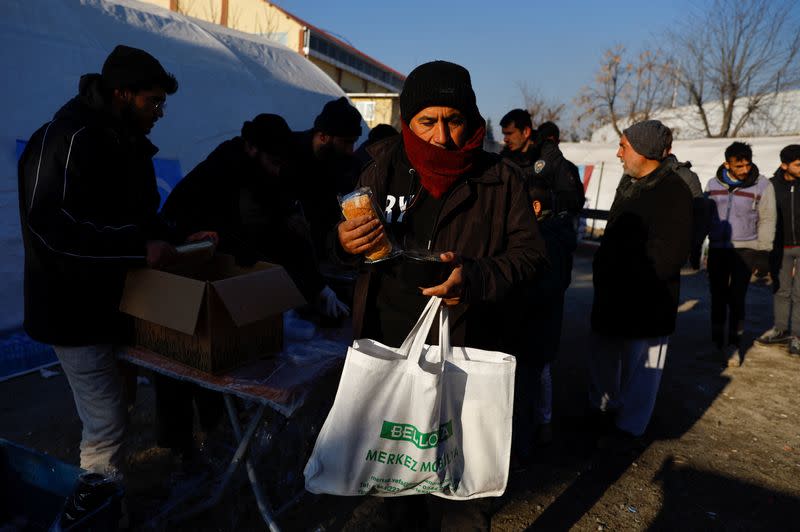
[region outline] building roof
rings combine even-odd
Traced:
[[[288,17],[294,20],[298,23],[334,42],[334,43],[359,56],[363,59],[372,63],[379,68],[383,69],[397,76],[405,81],[406,76],[357,49],[351,45],[334,36],[322,29],[287,11],[274,3],[270,2],[270,5],[283,13]]]

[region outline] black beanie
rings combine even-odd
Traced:
[[[622,132],[637,153],[649,159],[660,161],[664,159],[667,155],[672,143],[672,134],[670,129],[658,120],[647,120],[633,124]]]
[[[241,132],[241,137],[263,152],[272,155],[285,155],[288,150],[291,136],[291,131],[287,123],[281,116],[273,114],[260,114],[251,121],[244,122]]]
[[[469,120],[480,117],[476,102],[476,97],[471,84],[470,74],[463,66],[440,60],[423,64],[415,68],[406,79],[399,99],[402,119],[408,124],[412,118],[424,108],[432,106],[442,106],[454,108],[465,114]]]
[[[340,137],[360,137],[362,132],[361,124],[362,118],[359,112],[354,106],[350,104],[346,97],[341,98],[326,103],[322,111],[316,118],[314,122],[314,129],[322,132],[328,135]]]
[[[101,74],[104,84],[111,89],[121,89],[128,88],[138,90],[159,87],[163,88],[167,94],[174,94],[177,90],[178,84],[175,78],[165,70],[156,58],[143,50],[119,44],[109,55],[103,65]]]

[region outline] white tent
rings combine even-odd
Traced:
[[[157,157],[178,162],[184,174],[203,158],[221,141],[237,134],[243,121],[265,111],[282,115],[294,130],[308,129],[324,103],[345,93],[317,67],[296,53],[265,38],[233,31],[132,0],[5,0],[0,19],[0,65],[4,79],[0,93],[0,243],[0,331],[18,328],[22,321],[22,268],[23,254],[18,217],[16,150],[17,141],[26,141],[35,130],[50,119],[60,106],[76,94],[80,75],[99,71],[106,56],[119,43],[141,48],[153,54],[179,80],[180,90],[169,98],[167,114],[154,128],[150,138],[161,149]]]

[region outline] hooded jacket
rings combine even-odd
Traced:
[[[692,223],[691,193],[686,185],[667,163],[663,163],[649,175],[637,180],[624,175],[619,184],[600,246],[594,256],[593,269],[594,298],[591,317],[593,331],[603,335],[630,338],[651,338],[669,335],[674,331],[679,296],[680,270],[689,252]]]
[[[127,268],[145,265],[146,241],[170,238],[169,232],[157,215],[160,201],[152,161],[157,150],[143,134],[131,131],[113,116],[102,96],[98,73],[81,77],[78,95],[63,106],[51,120],[33,134],[20,159],[18,169],[19,210],[25,254],[25,330],[34,340],[55,345],[85,345],[123,341],[126,321],[118,308]]]
[[[454,345],[493,349],[502,348],[501,325],[509,293],[524,281],[533,279],[537,270],[546,259],[544,242],[539,232],[524,182],[516,166],[505,162],[497,155],[481,152],[472,172],[455,184],[439,202],[431,202],[405,155],[401,136],[375,143],[369,150],[374,161],[361,174],[359,186],[370,187],[379,205],[386,207],[386,231],[395,241],[406,247],[421,245],[435,251],[452,251],[463,257],[463,270],[466,286],[462,302],[451,311],[451,338]],[[385,263],[364,268],[358,281],[354,306],[354,336],[372,338],[391,345],[399,345],[412,328],[428,299],[414,287],[402,287],[402,261],[390,260]]]
[[[777,213],[776,236],[776,245],[783,247],[795,247],[800,246],[800,181],[787,181],[784,176],[784,170],[778,168],[771,179],[774,189]]]
[[[710,214],[709,229],[709,245],[713,248],[745,248],[760,251],[769,251],[773,248],[777,215],[776,210],[774,186],[766,177],[760,175],[757,167],[753,164],[747,177],[734,187],[725,181],[726,169],[721,164],[714,179],[709,180],[706,189],[706,194],[713,203]]]
[[[307,224],[281,177],[269,178],[257,163],[245,154],[243,138],[236,137],[221,144],[179,182],[166,201],[162,210],[164,218],[174,224],[180,234],[185,235],[204,230],[217,231],[220,238],[219,250],[234,256],[240,265],[250,265],[259,260],[282,264],[308,301],[313,301],[325,284],[320,273]]]

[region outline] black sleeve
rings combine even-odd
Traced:
[[[101,192],[114,175],[99,152],[103,148],[93,138],[91,131],[82,128],[75,132],[47,135],[52,123],[32,137],[20,163],[21,215],[31,234],[53,253],[78,260],[131,262],[140,264],[145,258],[147,236],[140,226],[135,224],[112,226],[101,222],[97,214],[99,207],[105,199]]]

